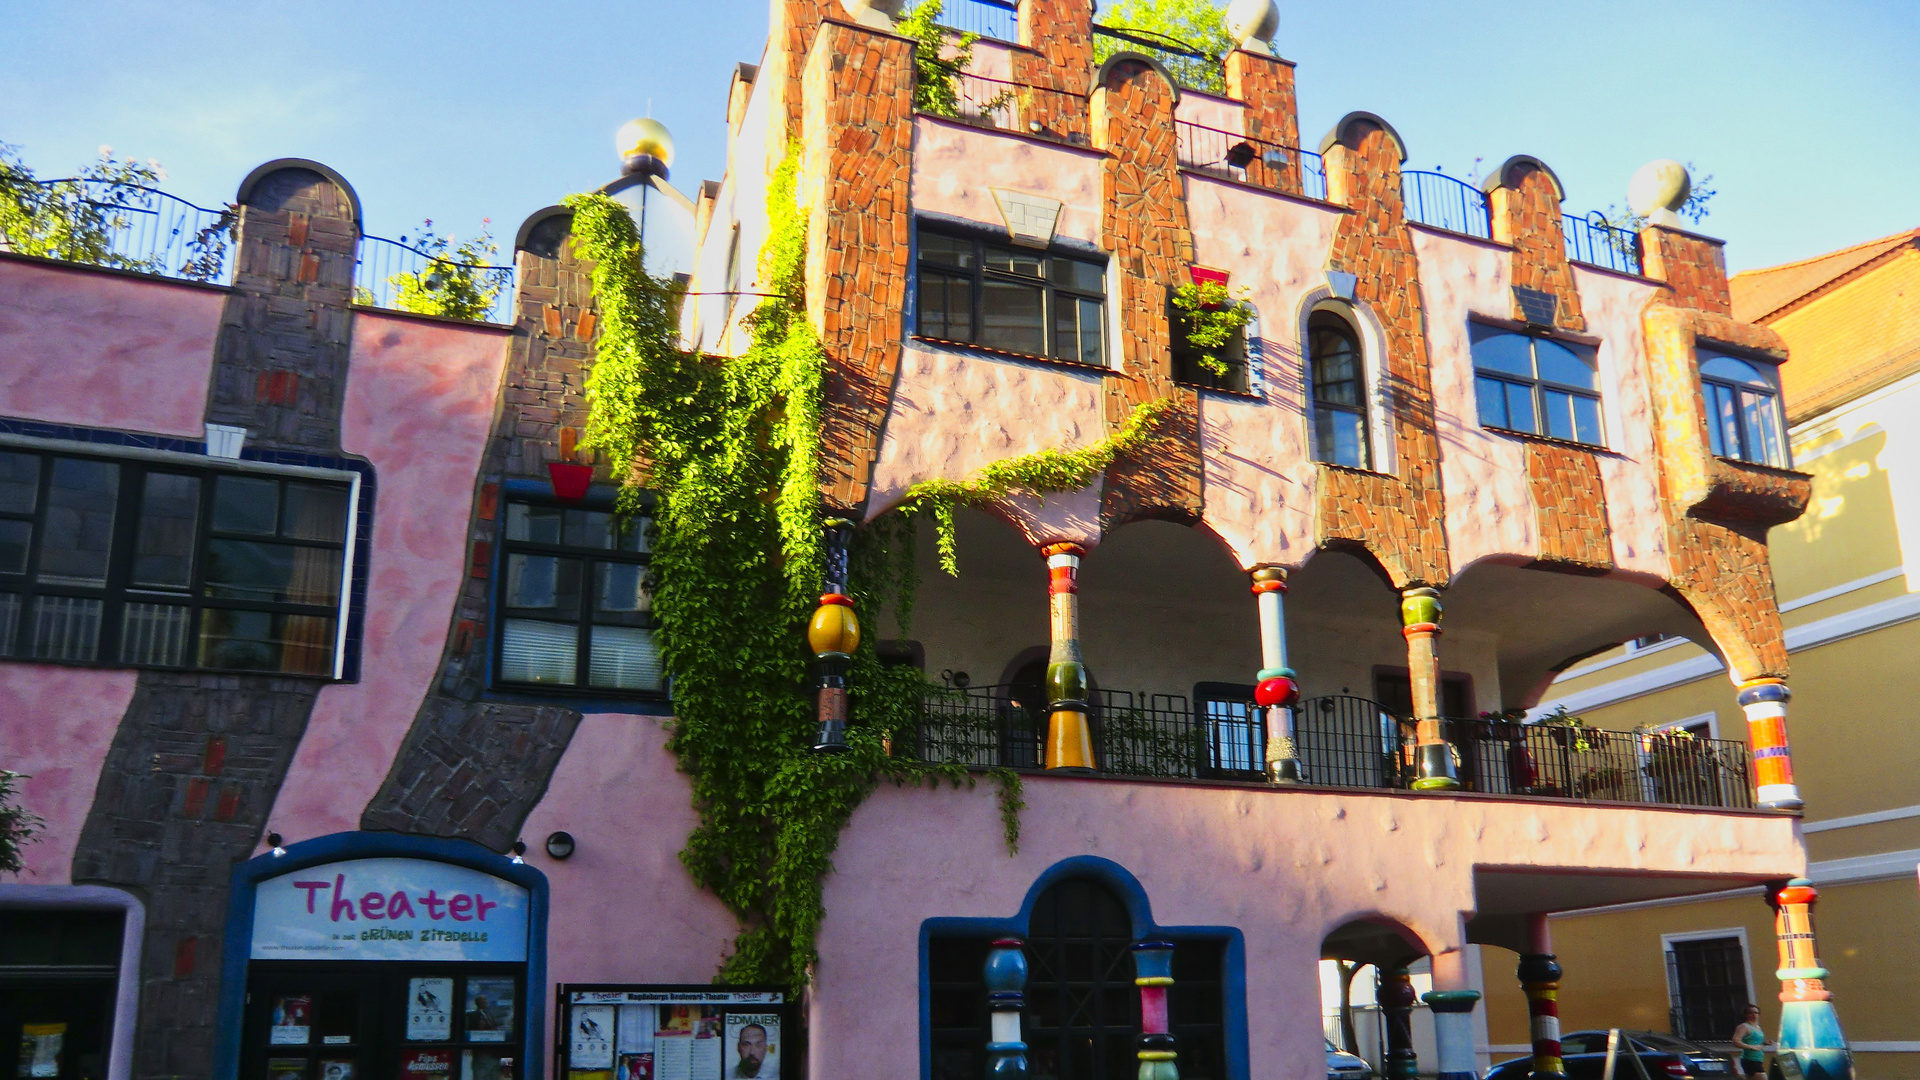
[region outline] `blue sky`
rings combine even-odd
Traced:
[[[194,0],[0,0],[8,61],[0,67],[0,140],[18,145],[40,176],[65,175],[87,162],[100,144],[165,165],[168,190],[205,206],[227,200],[250,167],[277,156],[311,157],[336,167],[360,192],[370,232],[395,237],[428,216],[441,228],[469,236],[486,216],[506,239],[529,212],[614,177],[613,131],[650,108],[679,142],[672,180],[685,191],[724,170],[725,92],[734,63],[759,61],[766,29],[766,0],[543,0],[537,3],[336,0],[328,5]],[[1533,153],[1554,167],[1567,186],[1570,213],[1621,202],[1632,171],[1655,156],[1695,161],[1720,191],[1701,230],[1726,239],[1733,269],[1790,261],[1920,224],[1920,6],[1907,1],[1648,0],[1416,3],[1406,0],[1282,3],[1277,52],[1297,62],[1303,138],[1310,146],[1347,110],[1379,112],[1404,135],[1415,167],[1474,175],[1514,153]]]

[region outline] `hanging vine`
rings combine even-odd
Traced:
[[[820,423],[827,360],[804,312],[805,215],[795,199],[797,156],[790,154],[773,178],[768,197],[770,232],[760,263],[769,298],[746,320],[752,345],[734,359],[686,353],[677,348],[674,290],[641,270],[640,239],[625,208],[602,194],[569,197],[576,252],[591,261],[602,328],[586,388],[592,407],[585,446],[605,452],[624,484],[622,509],[637,511],[642,490],[653,493],[653,606],[664,667],[673,674],[674,719],[668,744],[690,780],[699,821],[680,856],[692,877],[722,900],[741,922],[732,952],[719,971],[721,981],[781,983],[799,989],[808,981],[833,849],[854,810],[878,782],[973,784],[965,767],[892,756],[894,744],[912,738],[926,686],[918,669],[881,663],[869,633],[850,664],[848,753],[823,755],[808,750],[812,710],[803,628],[821,589],[824,535],[819,494]],[[912,613],[911,526],[897,513],[858,531],[851,593],[861,620],[878,630],[883,609],[904,625]],[[1010,852],[1018,842],[1019,777],[998,769],[1001,810]]]

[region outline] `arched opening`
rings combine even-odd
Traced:
[[[1387,1076],[1391,1059],[1412,1057],[1410,1064],[1430,1064],[1437,1060],[1432,1019],[1417,997],[1432,988],[1431,964],[1425,946],[1404,925],[1383,916],[1368,916],[1347,921],[1328,933],[1321,944],[1320,980],[1323,1027],[1330,1045],[1366,1060],[1376,1075]]]

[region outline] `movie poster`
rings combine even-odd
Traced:
[[[725,1019],[725,1077],[730,1078],[750,1078],[754,1080],[778,1080],[780,1073],[779,1057],[780,1043],[780,1019],[777,1014],[765,1013],[728,1012]]]
[[[31,1078],[58,1077],[60,1070],[60,1057],[67,1028],[66,1023],[22,1024],[22,1032],[18,1076]]]
[[[454,994],[452,978],[414,978],[409,980],[408,1011],[405,1038],[410,1041],[448,1041],[451,1037],[451,1016]]]
[[[310,1041],[312,1006],[312,999],[308,996],[288,996],[277,998],[273,1009],[269,1041],[270,1045],[307,1045]]]
[[[613,1066],[613,1044],[615,1017],[615,1008],[610,1005],[574,1006],[571,1012],[572,1020],[570,1035],[569,1065],[571,1069],[610,1070]]]
[[[453,1073],[454,1050],[449,1049],[419,1049],[404,1051],[400,1059],[400,1080],[455,1080]]]
[[[618,1055],[618,1062],[612,1080],[653,1080],[654,1072],[653,1068],[654,1054],[649,1053],[622,1053]]]
[[[466,981],[465,1026],[467,1040],[473,1042],[505,1042],[513,1025],[514,995],[514,980],[509,977],[469,977]]]

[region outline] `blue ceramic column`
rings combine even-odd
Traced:
[[[991,942],[984,972],[991,1018],[990,1040],[988,1044],[987,1080],[1024,1080],[1028,1075],[1027,1047],[1022,1038],[1021,1019],[1028,971],[1022,940],[1007,938]]]

